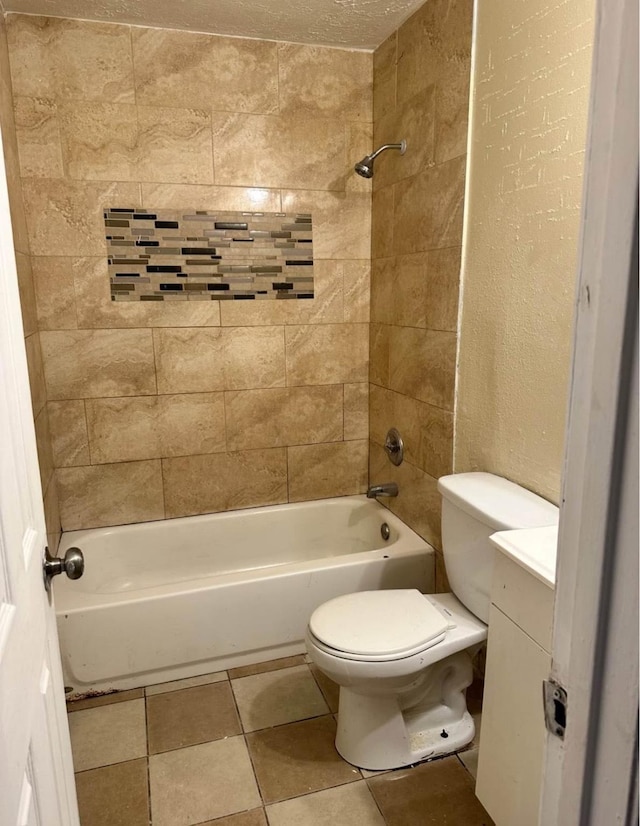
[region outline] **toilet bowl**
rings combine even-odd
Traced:
[[[343,595],[322,605],[311,615],[306,634],[307,651],[318,668],[340,686],[336,748],[343,758],[359,768],[374,770],[397,768],[451,753],[466,746],[474,737],[474,723],[466,707],[465,691],[473,679],[472,659],[486,639],[493,551],[488,538],[493,531],[519,527],[535,527],[557,523],[557,508],[529,491],[491,474],[473,473],[444,477],[438,485],[443,495],[443,546],[448,575],[451,567],[453,594],[424,595],[413,589],[372,591]]]

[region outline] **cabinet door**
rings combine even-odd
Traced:
[[[492,604],[490,613],[486,673],[476,793],[497,826],[537,826],[545,741],[545,729],[542,698],[542,682],[549,676],[551,656]]]

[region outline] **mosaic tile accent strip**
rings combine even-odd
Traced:
[[[113,301],[310,299],[314,297],[312,217],[308,212],[295,214],[189,210],[156,210],[113,207],[104,211],[111,295]]]

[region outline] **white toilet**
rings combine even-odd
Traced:
[[[488,537],[497,530],[545,526],[557,523],[558,509],[540,497],[500,477],[486,473],[467,473],[442,477],[437,484],[443,498],[442,529],[444,559],[453,594],[424,595],[416,590],[384,590],[353,593],[328,601],[312,613],[305,640],[310,657],[323,672],[341,687],[336,747],[345,760],[363,769],[378,770],[395,768],[456,751],[474,739],[474,723],[466,707],[465,691],[472,681],[472,658],[487,635],[494,552]]]

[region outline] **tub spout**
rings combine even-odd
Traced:
[[[397,496],[399,491],[398,486],[394,481],[389,483],[385,483],[378,485],[374,485],[369,487],[366,493],[367,498],[376,499],[378,496],[393,497]]]

